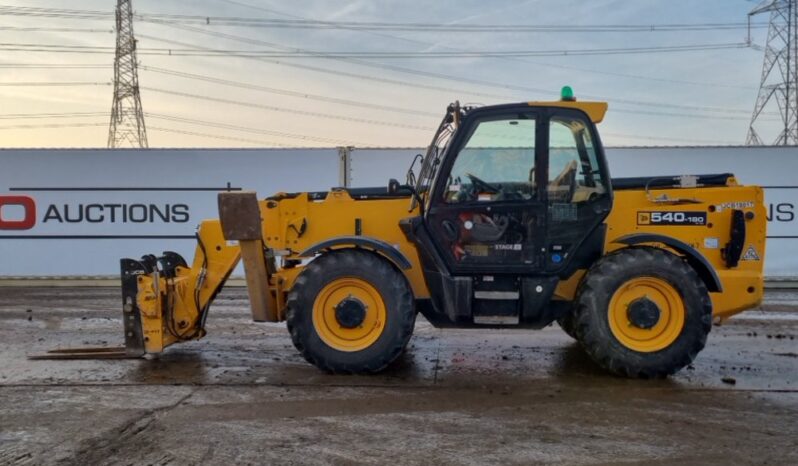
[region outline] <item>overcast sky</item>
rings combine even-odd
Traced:
[[[691,31],[480,33],[405,31],[357,31],[342,29],[296,29],[213,25],[134,23],[141,53],[139,77],[150,147],[331,146],[335,145],[417,147],[427,145],[446,105],[451,101],[485,104],[557,99],[562,85],[572,85],[579,100],[608,100],[611,109],[600,128],[606,145],[692,145],[743,144],[759,83],[763,52],[746,48],[667,53],[507,58],[485,57],[377,59],[271,58],[160,56],[144,54],[149,49],[285,50],[278,47],[326,52],[412,52],[570,50],[743,43],[747,36],[744,28]],[[635,25],[743,23],[755,3],[743,0],[575,0],[480,1],[296,0],[133,0],[135,13],[368,22],[406,22],[472,25]],[[113,77],[113,54],[0,51],[0,143],[0,147],[102,147],[106,146]],[[114,46],[113,20],[73,19],[0,15],[0,43]],[[114,0],[26,1],[0,0],[0,6],[12,6],[114,11]],[[107,67],[94,69],[37,69],[1,66],[5,64],[99,64]],[[18,86],[10,83],[48,83],[78,82],[98,84],[67,86]],[[753,29],[754,44],[763,44],[767,29]],[[67,28],[81,31],[22,30],[18,28]],[[767,23],[766,14],[754,20]]]

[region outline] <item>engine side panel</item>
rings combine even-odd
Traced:
[[[720,279],[723,293],[711,293],[714,316],[727,317],[760,304],[763,296],[763,272],[766,236],[767,218],[763,190],[757,186],[732,186],[667,189],[651,189],[648,194],[643,189],[616,191],[613,209],[606,221],[608,227],[604,250],[608,252],[627,246],[616,240],[631,234],[658,234],[674,238],[689,245],[704,257],[714,269]],[[736,266],[728,266],[726,258],[733,250],[733,225],[736,211],[740,211],[745,219],[745,233],[742,253]],[[664,199],[663,194],[672,202],[655,202],[654,199]],[[656,246],[668,247],[662,244],[652,243]]]
[[[410,199],[406,197],[355,200],[344,190],[333,190],[321,199],[315,200],[307,193],[275,200],[270,198],[261,202],[263,236],[268,247],[288,253],[285,259],[301,261],[300,253],[315,245],[332,238],[350,236],[361,236],[365,238],[373,238],[390,245],[410,261],[410,268],[402,269],[417,299],[429,298],[429,292],[425,283],[416,248],[407,239],[398,225],[402,218],[418,215],[418,210],[409,211]],[[282,270],[276,275],[283,280],[282,289],[290,289],[300,266]],[[331,248],[348,246],[342,245]]]

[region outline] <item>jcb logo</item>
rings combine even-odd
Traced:
[[[0,196],[0,230],[28,230],[34,227],[36,223],[36,206],[35,201],[31,197],[15,195],[16,196]],[[22,208],[24,212],[21,219],[9,219],[7,214],[9,206],[17,206]]]

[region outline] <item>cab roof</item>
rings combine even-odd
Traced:
[[[608,104],[605,102],[589,101],[578,101],[559,100],[557,101],[531,101],[527,104],[532,107],[550,107],[571,108],[584,111],[590,118],[593,123],[600,123],[603,119],[608,108]]]

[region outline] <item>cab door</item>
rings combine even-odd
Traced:
[[[543,138],[540,114],[537,110],[526,107],[496,110],[473,116],[465,121],[450,149],[455,156],[447,155],[435,184],[426,219],[432,238],[450,270],[453,274],[512,273],[525,274],[541,270],[543,264],[546,224],[545,180],[547,172],[536,169],[546,150],[541,150]]]
[[[568,276],[568,271],[587,267],[602,256],[604,241],[604,220],[609,213],[612,205],[612,193],[604,156],[595,126],[583,112],[570,109],[550,108],[547,113],[547,178],[546,185],[547,233],[544,245],[544,271]]]

